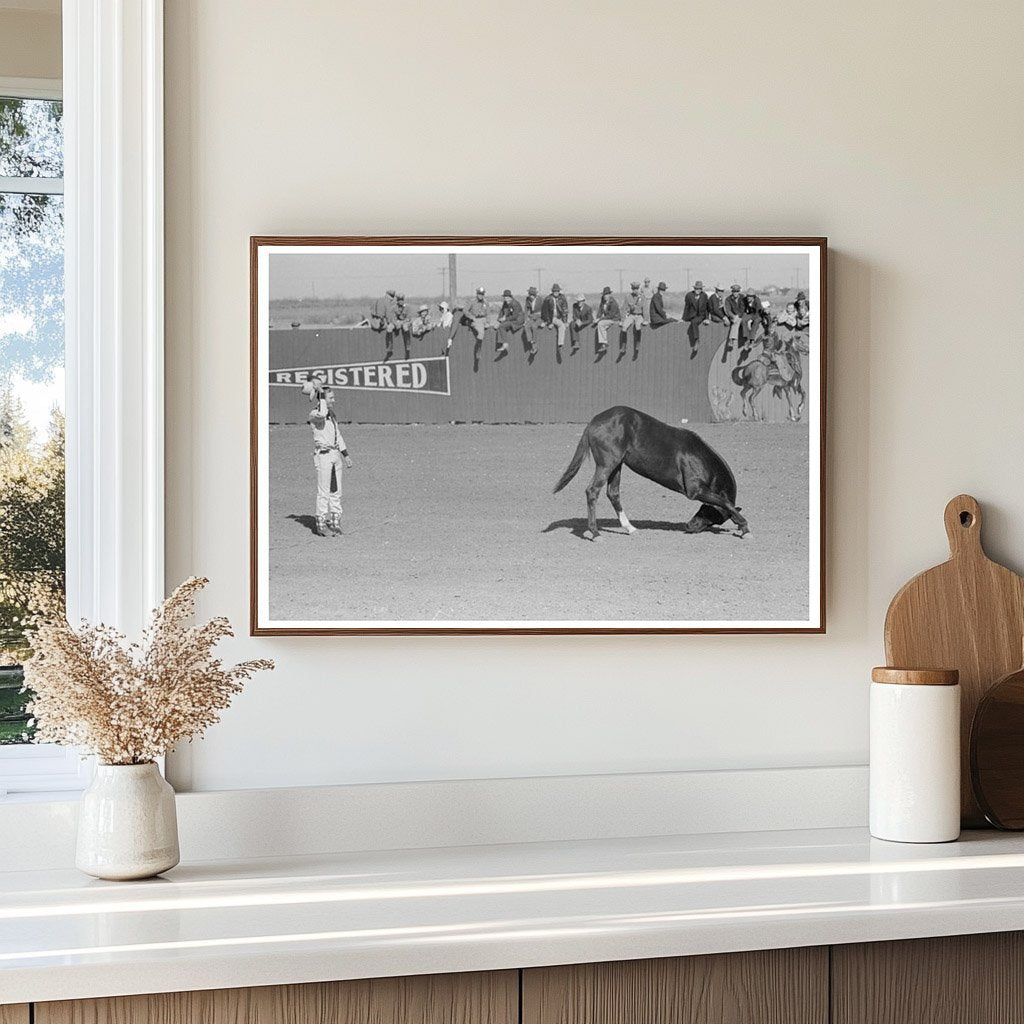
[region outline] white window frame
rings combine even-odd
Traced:
[[[63,0],[63,83],[37,81],[35,85],[64,100],[65,235],[66,498],[67,606],[71,622],[83,617],[112,624],[130,635],[139,634],[149,612],[164,597],[163,198],[163,0]],[[91,776],[93,764],[73,751],[47,746],[0,748],[0,793],[57,793],[83,788]],[[33,80],[17,80],[25,90]]]
[[[0,745],[0,798],[9,792],[29,792],[72,791],[82,789],[91,775],[91,765],[74,751],[51,744]],[[0,97],[25,99],[62,100],[62,85],[61,80],[0,77]],[[60,178],[15,178],[0,176],[0,192],[27,194],[63,194],[65,182]]]

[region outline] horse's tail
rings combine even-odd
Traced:
[[[553,489],[553,493],[557,493],[562,489],[573,479],[580,469],[589,450],[589,425],[584,430],[571,461]]]
[[[742,387],[746,383],[744,374],[745,364],[744,365],[736,366],[731,373],[732,379],[735,384]]]

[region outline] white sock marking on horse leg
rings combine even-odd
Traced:
[[[636,528],[629,521],[624,511],[618,511],[618,518],[621,526],[630,534],[637,532]]]

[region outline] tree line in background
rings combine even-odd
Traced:
[[[65,435],[63,414],[55,410],[45,439],[37,443],[18,398],[9,389],[0,396],[0,744],[30,740],[32,731],[23,710],[25,697],[21,690],[21,669],[15,667],[31,653],[31,615],[46,610],[63,611],[65,585]]]

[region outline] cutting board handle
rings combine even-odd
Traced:
[[[981,542],[982,517],[979,504],[973,496],[962,494],[951,499],[945,508],[944,517],[945,527],[952,557],[965,556],[985,557]]]

